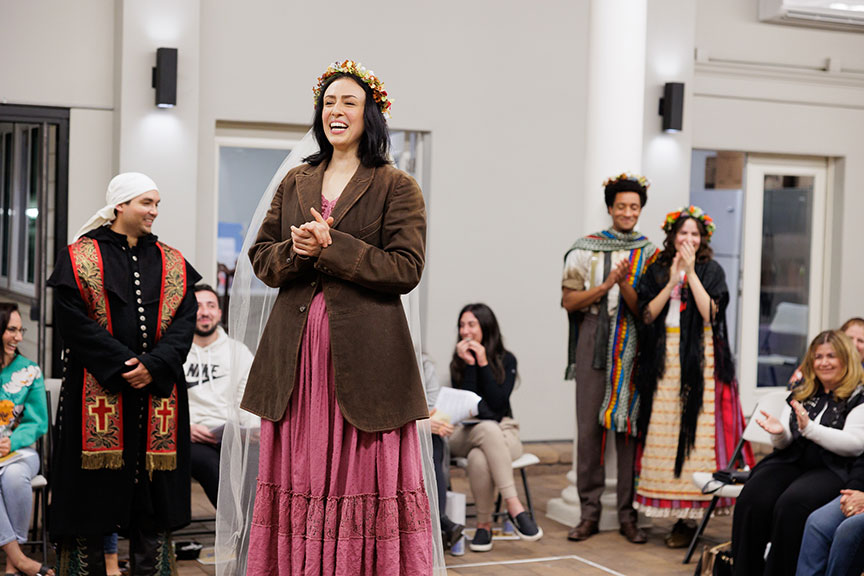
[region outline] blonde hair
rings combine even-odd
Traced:
[[[840,380],[840,384],[831,392],[836,400],[843,400],[850,397],[864,377],[864,372],[857,350],[851,340],[842,331],[830,330],[821,333],[812,341],[808,349],[802,368],[803,378],[801,384],[795,387],[793,394],[794,399],[801,401],[808,399],[817,393],[822,384],[815,375],[814,358],[816,350],[820,345],[827,344],[831,345],[840,360],[845,366],[845,370]]]

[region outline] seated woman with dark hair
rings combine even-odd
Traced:
[[[20,545],[26,542],[32,507],[32,479],[39,471],[39,454],[31,447],[47,430],[47,404],[42,373],[36,364],[20,355],[17,348],[23,339],[25,330],[16,303],[0,303],[0,334],[2,338],[2,371],[0,375],[0,459],[14,453],[18,456],[2,468],[0,476],[0,544],[6,556],[5,574],[43,575],[53,575],[54,571],[25,555]]]
[[[810,343],[803,365],[803,380],[795,387],[779,417],[762,411],[762,418],[756,422],[771,434],[775,450],[754,468],[737,502],[733,520],[732,548],[736,575],[759,574],[787,576],[795,573],[804,526],[810,513],[834,498],[850,479],[850,470],[857,457],[864,453],[864,392],[861,361],[849,338],[839,331],[824,331]],[[764,553],[769,542],[767,560]]]
[[[504,348],[497,320],[491,309],[484,304],[468,304],[459,313],[457,344],[450,367],[453,387],[472,391],[481,397],[478,409],[478,423],[457,425],[450,438],[451,455],[467,457],[469,481],[477,510],[477,530],[469,546],[475,553],[492,550],[492,517],[496,488],[500,493],[519,537],[528,541],[539,540],[544,533],[517,497],[511,462],[522,454],[522,446],[518,435],[519,425],[512,417],[510,397],[516,382],[517,364],[515,356]]]

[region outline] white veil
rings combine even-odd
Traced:
[[[231,404],[231,414],[223,433],[216,526],[215,555],[217,576],[242,576],[246,575],[247,557],[258,470],[258,447],[259,431],[241,427],[239,385],[242,375],[231,371],[230,376],[236,396]],[[256,237],[276,190],[288,171],[302,163],[304,158],[318,151],[311,129],[287,157],[274,175],[258,204],[244,240],[235,271],[229,307],[229,332],[233,339],[242,341],[254,354],[279,290],[265,286],[254,274],[248,252]],[[436,576],[446,574],[443,556],[429,420],[417,421],[417,428],[423,463],[423,475],[432,517],[434,572]],[[420,309],[417,289],[402,298],[413,341],[420,373],[423,377],[421,353]],[[240,365],[240,357],[232,359],[232,366]]]

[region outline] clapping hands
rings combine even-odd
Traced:
[[[763,410],[759,410],[763,417],[762,419],[758,418],[756,420],[757,424],[767,432],[774,435],[781,434],[783,431],[783,427],[779,419]]]
[[[313,208],[309,209],[314,219],[301,225],[300,227],[291,226],[291,235],[294,251],[301,256],[314,257],[318,257],[322,249],[327,247],[332,244],[332,239],[330,233],[330,227],[334,221],[331,216],[325,220],[321,214]]]
[[[628,280],[630,272],[629,260],[625,258],[619,261],[612,268],[604,283],[607,290],[616,284],[622,284]]]

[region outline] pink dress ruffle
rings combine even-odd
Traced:
[[[301,346],[299,376],[286,413],[280,423],[262,421],[259,471],[249,550],[247,574],[323,576],[421,575],[432,574],[433,556],[429,505],[423,482],[419,444],[414,422],[392,431],[372,433],[359,430],[344,419],[336,399],[330,348],[329,323],[323,293],[318,291],[312,301]],[[322,213],[326,219],[335,203],[322,198]]]

